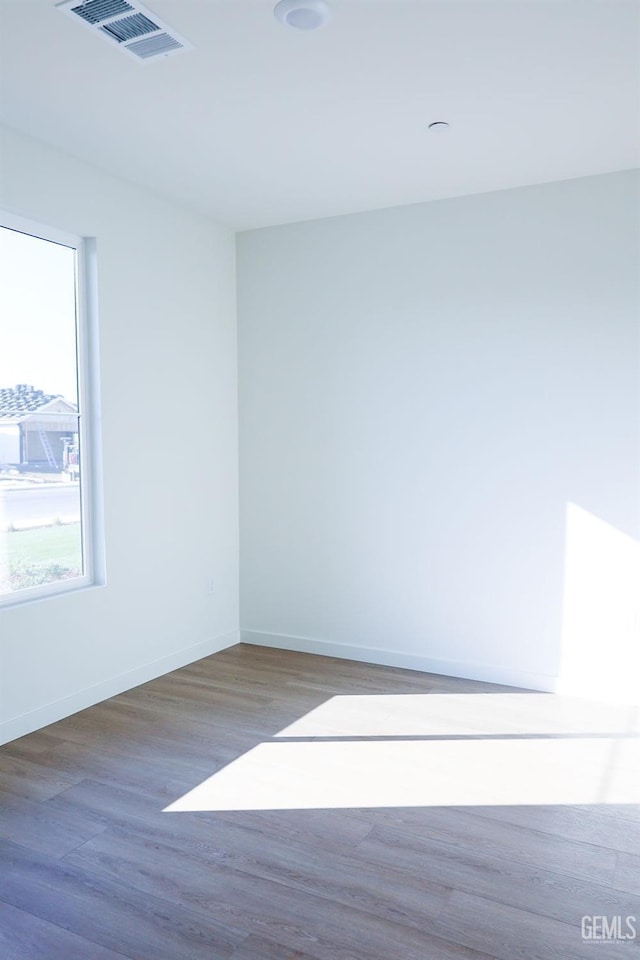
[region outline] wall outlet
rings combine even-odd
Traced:
[[[215,581],[213,577],[209,577],[207,581],[207,591],[209,595],[213,595],[215,592]]]

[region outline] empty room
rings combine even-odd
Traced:
[[[640,4],[635,0],[144,0],[0,0],[0,959],[5,960],[590,960],[640,960]]]

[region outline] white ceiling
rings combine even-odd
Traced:
[[[55,9],[52,0],[0,0],[0,119],[8,125],[49,142],[85,160],[205,211],[217,220],[241,229],[637,167],[640,154],[640,4],[634,0],[332,0],[333,20],[313,34],[282,27],[273,17],[274,0],[147,0],[147,7],[196,46],[194,51],[142,65]],[[444,134],[429,133],[426,125],[433,120],[448,120],[451,128]]]

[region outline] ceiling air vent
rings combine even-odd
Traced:
[[[62,11],[75,19],[140,62],[145,62],[193,49],[193,45],[184,39],[138,2],[126,0],[65,0],[55,5]]]

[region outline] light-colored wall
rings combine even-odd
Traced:
[[[565,597],[566,525],[570,504],[628,537],[639,536],[638,483],[638,174],[629,172],[243,233],[237,242],[240,364],[241,620],[245,639],[547,689],[553,688],[561,660]]]
[[[106,544],[106,586],[2,610],[0,617],[0,741],[9,739],[238,640],[237,359],[235,307],[235,246],[232,232],[120,180],[105,175],[35,141],[5,130],[0,141],[0,208],[73,233],[97,238]],[[208,579],[214,577],[215,596],[207,595]]]

